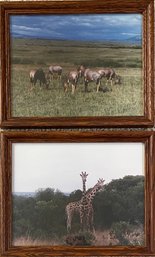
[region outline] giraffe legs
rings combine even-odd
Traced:
[[[71,230],[71,217],[67,217],[67,232],[70,232]]]
[[[92,207],[91,211],[90,220],[90,229],[94,232],[95,232],[94,225],[94,212]]]
[[[67,232],[69,233],[71,231],[71,227],[72,219],[73,214],[71,210],[68,209],[70,208],[66,208],[67,222]]]
[[[94,216],[93,207],[91,206],[87,214],[86,225],[87,223],[87,229],[94,232],[95,231],[94,226]]]

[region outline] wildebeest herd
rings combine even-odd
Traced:
[[[99,92],[101,83],[101,79],[104,78],[106,79],[106,84],[110,81],[111,85],[116,84],[121,84],[121,76],[117,74],[116,73],[113,68],[102,68],[94,70],[88,68],[83,65],[81,65],[77,69],[70,71],[68,74],[64,74],[63,83],[64,92],[68,92],[67,91],[70,85],[72,94],[74,94],[78,84],[79,78],[83,77],[84,81],[85,92],[88,92],[88,86],[90,82],[94,82],[96,85],[96,92]],[[30,86],[31,88],[36,85],[37,81],[39,81],[41,86],[43,85],[48,89],[55,75],[56,75],[61,82],[62,78],[63,69],[61,66],[57,65],[52,65],[54,66],[50,66],[48,72],[45,73],[42,68],[35,70],[31,70],[30,73]]]

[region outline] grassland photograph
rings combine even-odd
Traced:
[[[144,116],[144,95],[142,53],[142,15],[138,14],[92,14],[56,15],[52,14],[50,15],[10,15],[10,24],[11,54],[11,112],[12,117],[76,117],[99,116]]]
[[[144,186],[145,184],[144,143],[127,143],[122,143],[13,143],[12,150],[13,161],[12,164],[12,233],[12,244],[16,246],[54,245],[83,246],[118,246],[122,245],[139,246],[145,246],[145,191]]]

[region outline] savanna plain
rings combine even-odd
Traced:
[[[90,116],[143,116],[144,112],[143,93],[144,89],[142,79],[142,50],[140,45],[128,43],[93,42],[58,40],[32,39],[22,38],[14,38],[11,42],[11,89],[12,117],[67,117]],[[113,68],[117,74],[121,76],[122,80],[121,84],[112,85],[103,78],[101,82],[100,92],[96,93],[96,86],[93,82],[88,85],[88,92],[85,92],[83,78],[79,79],[75,93],[71,95],[71,87],[64,93],[63,82],[69,72],[78,68],[82,64],[91,69],[96,70],[102,68]],[[50,65],[60,65],[63,69],[62,77],[59,81],[56,75],[51,82],[47,90],[43,85],[41,88],[38,82],[30,91],[30,80],[29,76],[30,70],[42,68],[47,73]]]

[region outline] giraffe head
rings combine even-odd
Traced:
[[[81,172],[80,176],[82,177],[83,182],[87,182],[86,181],[88,174],[85,172]]]
[[[96,185],[97,186],[97,190],[98,192],[102,191],[104,185],[104,181],[106,181],[100,178],[99,179]]]
[[[89,199],[91,201],[93,199],[97,192],[103,191],[102,190],[104,185],[104,181],[106,180],[100,179],[99,179],[97,183],[95,185],[88,193],[89,194],[86,194],[87,199]]]

